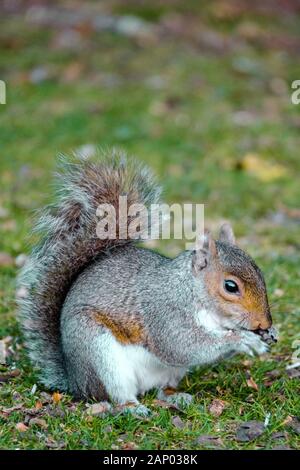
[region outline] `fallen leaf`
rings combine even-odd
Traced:
[[[128,442],[126,443],[125,443],[120,447],[124,450],[135,450],[139,447],[133,442]]]
[[[6,253],[2,252],[0,252],[0,266],[3,267],[9,267],[14,265],[14,258],[10,255]]]
[[[14,220],[7,220],[2,223],[1,224],[1,230],[5,232],[14,231],[16,229],[17,225],[16,221]]]
[[[272,163],[266,160],[262,156],[252,153],[250,153],[245,155],[241,162],[239,162],[238,168],[247,172],[253,175],[263,182],[271,182],[280,178],[286,176],[287,172],[286,168],[281,165],[277,163]]]
[[[31,426],[35,425],[42,428],[43,429],[47,429],[48,427],[48,425],[45,420],[40,418],[34,417],[29,420],[29,426]]]
[[[172,403],[170,403],[166,401],[158,399],[154,399],[152,403],[153,406],[157,406],[166,409],[171,409],[179,411],[181,411],[181,409],[179,407]]]
[[[79,78],[83,70],[83,64],[75,61],[67,65],[63,72],[62,77],[63,81],[66,82],[73,82]]]
[[[32,419],[39,415],[44,414],[44,410],[43,409],[29,408],[23,408],[22,411],[25,415],[24,424],[28,425],[31,419]]]
[[[242,363],[244,366],[248,368],[252,366],[253,363],[254,362],[249,359],[245,359],[247,360],[243,360]]]
[[[254,380],[251,376],[249,372],[247,375],[246,373],[246,382],[248,387],[254,389],[254,390],[258,391],[258,386]]]
[[[2,374],[0,374],[0,382],[8,382],[9,380],[19,376],[21,372],[17,369],[15,369],[8,372],[6,372]]]
[[[45,441],[45,443],[46,447],[56,449],[61,449],[66,447],[66,443],[62,440],[58,441],[56,441],[53,439],[48,437]]]
[[[223,411],[227,405],[228,404],[224,401],[219,399],[214,399],[209,407],[209,411],[213,416],[218,417],[223,413]]]
[[[265,430],[264,423],[259,421],[252,420],[252,421],[245,422],[239,425],[237,429],[236,436],[237,441],[242,442],[247,442],[252,441],[261,436]]]
[[[107,401],[103,401],[103,402],[96,403],[88,406],[87,413],[92,416],[100,416],[102,417],[109,413],[111,411],[112,407]]]
[[[290,416],[288,420],[287,419],[285,423],[286,427],[287,427],[291,429],[298,435],[300,435],[300,420],[298,417]]]
[[[63,396],[63,395],[58,392],[54,392],[52,395],[52,400],[55,405],[57,405],[61,400]]]
[[[222,439],[216,436],[210,435],[201,435],[196,439],[195,444],[200,446],[207,447],[223,447],[224,444],[223,443]]]
[[[292,368],[287,370],[287,374],[290,379],[299,378],[300,376],[300,368]]]
[[[271,439],[274,440],[286,439],[288,436],[289,435],[285,432],[282,432],[278,431],[280,432],[275,432],[271,435]]]
[[[282,374],[280,370],[276,369],[273,370],[266,373],[267,380],[264,380],[264,385],[267,387],[271,386],[274,382],[282,376]]]
[[[185,427],[185,423],[183,422],[179,416],[176,416],[172,417],[172,423],[175,427],[179,429],[183,429]]]
[[[4,414],[9,415],[14,412],[17,411],[21,410],[23,407],[23,403],[19,403],[21,404],[18,404],[12,407],[6,408],[2,408],[1,410]]]
[[[27,427],[24,423],[20,422],[16,424],[16,429],[20,432],[25,432],[29,429],[28,426]]]
[[[282,374],[282,372],[278,369],[274,369],[272,370],[267,372],[266,375],[269,378],[279,378]]]
[[[40,395],[40,399],[42,403],[43,404],[47,404],[52,402],[52,397],[49,393],[45,392],[41,392]]]
[[[66,414],[64,410],[62,408],[55,405],[53,406],[50,404],[46,406],[45,410],[45,414],[46,414],[53,417],[64,418]]]
[[[287,425],[291,423],[293,419],[293,416],[288,415],[283,422],[282,425]]]

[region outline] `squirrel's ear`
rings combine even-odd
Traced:
[[[208,265],[211,259],[215,257],[217,253],[216,244],[210,232],[205,230],[203,234],[197,239],[195,250],[193,254],[192,263],[193,272],[196,274],[203,269]]]
[[[221,226],[221,227],[219,235],[219,241],[223,242],[233,245],[237,244],[236,243],[236,241],[232,226],[228,223],[226,223]]]

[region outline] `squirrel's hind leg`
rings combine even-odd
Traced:
[[[119,404],[133,403],[137,405],[139,404],[137,397],[138,393],[138,389],[132,368],[127,359],[126,354],[123,353],[122,348],[118,343],[109,330],[98,325],[96,328],[94,323],[85,308],[80,311],[71,314],[67,311],[63,312],[61,319],[61,334],[63,351],[65,362],[65,367],[68,377],[69,391],[79,398],[94,398],[98,400],[111,400]]]

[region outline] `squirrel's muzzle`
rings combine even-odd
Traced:
[[[254,331],[254,333],[258,334],[262,339],[265,342],[269,345],[276,343],[278,340],[278,333],[277,329],[273,326],[269,327],[271,328],[265,329],[259,329]]]

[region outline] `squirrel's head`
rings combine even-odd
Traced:
[[[233,230],[229,224],[221,226],[219,240],[215,241],[207,230],[199,240],[193,255],[193,273],[195,277],[201,278],[208,293],[208,303],[217,316],[217,320],[220,325],[229,328],[255,330],[265,330],[271,327],[272,321],[264,278],[261,271],[250,256],[236,246]]]

